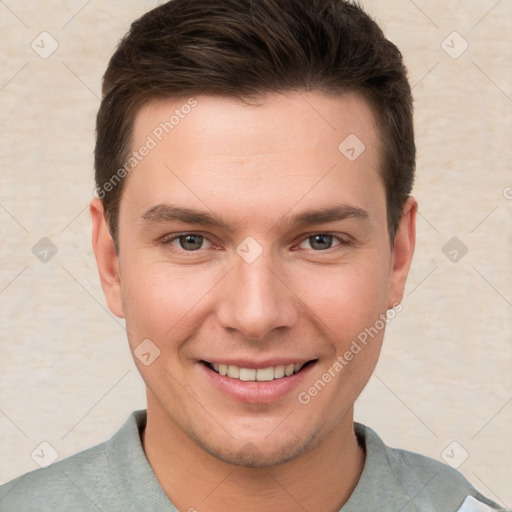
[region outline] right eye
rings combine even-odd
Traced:
[[[162,240],[161,244],[165,246],[170,246],[177,247],[176,241],[179,249],[185,252],[193,252],[197,251],[202,248],[203,242],[207,241],[211,244],[205,237],[199,234],[195,233],[187,233],[183,234],[180,234],[167,237]]]

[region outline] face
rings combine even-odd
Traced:
[[[374,115],[366,101],[356,94],[333,97],[313,93],[274,95],[249,106],[231,100],[197,95],[192,108],[183,108],[188,99],[159,101],[143,106],[135,119],[133,149],[154,145],[131,172],[124,187],[119,214],[119,258],[114,252],[99,200],[92,200],[93,240],[103,286],[110,309],[126,321],[131,352],[147,354],[134,359],[147,386],[149,412],[217,458],[235,464],[263,467],[282,463],[309,451],[339,429],[352,427],[352,406],[367,382],[377,362],[384,332],[383,322],[387,309],[400,301],[414,246],[414,199],[407,203],[394,246],[390,247],[386,217],[385,189],[379,172],[380,150]],[[178,108],[180,118],[166,134],[161,127]]]

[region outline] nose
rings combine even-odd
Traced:
[[[272,263],[271,258],[261,255],[256,261],[249,263],[240,258],[236,258],[235,267],[226,277],[221,301],[217,311],[217,318],[220,325],[226,329],[239,331],[246,339],[262,340],[272,331],[279,328],[292,327],[298,320],[298,299],[287,285],[282,269]]]

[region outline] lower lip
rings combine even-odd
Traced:
[[[303,380],[309,373],[316,363],[316,362],[309,364],[299,372],[290,376],[263,382],[255,381],[244,381],[223,376],[212,370],[202,363],[198,363],[202,368],[209,380],[218,390],[236,400],[247,403],[255,404],[272,403],[290,394]]]

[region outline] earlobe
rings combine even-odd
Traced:
[[[415,247],[416,235],[416,215],[418,206],[417,202],[413,197],[409,197],[404,206],[399,226],[395,237],[392,254],[390,285],[388,299],[388,309],[402,301],[407,276],[410,268]]]
[[[107,222],[105,218],[103,204],[101,200],[97,198],[92,198],[90,205],[90,210],[92,221],[92,243],[101,283],[102,288],[109,308],[112,313],[120,318],[124,318],[119,270],[119,260],[114,247],[114,243],[109,230]]]

